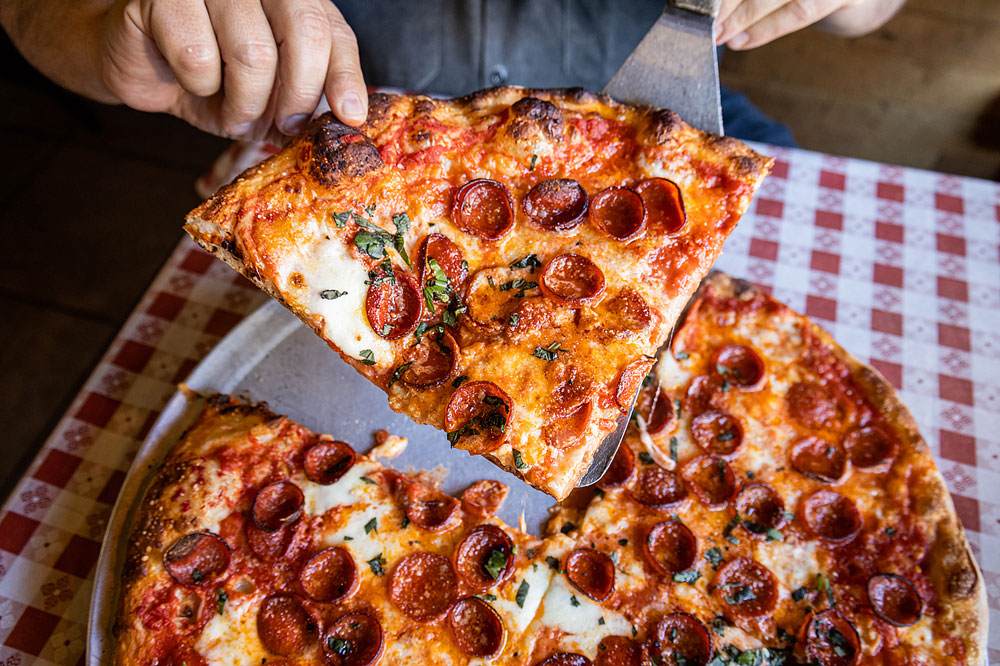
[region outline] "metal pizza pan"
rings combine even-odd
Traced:
[[[416,423],[390,409],[383,391],[363,379],[318,337],[278,303],[270,300],[229,333],[186,379],[187,387],[203,395],[223,392],[256,402],[265,401],[272,411],[285,415],[314,431],[331,434],[365,453],[373,447],[373,433],[382,428],[409,439],[403,454],[391,459],[379,459],[385,465],[403,471],[427,470],[440,474],[442,489],[456,496],[477,479],[497,479],[511,488],[498,516],[510,525],[517,525],[522,513],[529,531],[539,535],[555,500],[515,478],[483,458],[451,447],[437,429]],[[103,666],[113,663],[115,641],[111,632],[120,592],[121,571],[129,533],[137,507],[157,468],[202,407],[178,391],[169,401],[137,453],[112,512],[96,571],[89,618],[87,666]]]

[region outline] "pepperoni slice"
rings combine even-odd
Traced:
[[[348,598],[358,589],[358,573],[356,565],[349,551],[345,547],[336,546],[321,551],[311,558],[302,568],[299,573],[299,582],[306,595],[316,601],[324,603],[336,603]]]
[[[731,469],[723,459],[713,455],[703,455],[688,461],[681,469],[681,475],[689,489],[695,494],[702,503],[711,508],[717,508],[726,505],[734,495],[736,488],[735,477]]]
[[[592,662],[587,658],[582,655],[575,653],[555,653],[536,663],[535,666],[591,666]]]
[[[285,525],[295,522],[301,515],[304,502],[304,496],[301,489],[297,485],[286,479],[282,479],[271,483],[265,486],[257,493],[252,506],[251,514],[255,526],[261,530],[268,532],[274,532],[280,529]]]
[[[791,446],[789,455],[791,467],[802,474],[820,481],[829,482],[836,482],[842,477],[846,469],[847,458],[843,448],[840,444],[835,444],[819,437],[809,436],[800,439]]]
[[[814,536],[832,542],[844,542],[853,538],[862,528],[862,519],[854,501],[834,491],[828,490],[821,490],[809,496],[802,504],[801,511],[803,523]]]
[[[474,482],[461,494],[461,501],[466,511],[486,516],[494,515],[499,509],[508,494],[509,488],[506,484],[495,480],[485,479]]]
[[[768,483],[754,483],[743,488],[735,499],[734,506],[738,516],[742,519],[741,523],[746,531],[763,536],[768,530],[780,528],[786,520],[784,503],[778,492]]]
[[[725,386],[725,381],[719,375],[700,375],[695,377],[689,382],[685,396],[685,408],[690,415],[694,417],[710,409],[725,409],[727,405]]]
[[[772,573],[765,567],[749,557],[738,557],[727,562],[721,566],[716,577],[714,593],[722,603],[726,613],[739,618],[754,618],[763,616],[772,612],[777,602],[778,594],[777,583]]]
[[[806,623],[802,642],[805,642],[805,654],[810,663],[817,663],[823,666],[850,666],[857,663],[860,652],[860,640],[854,627],[839,612],[830,609],[811,616]]]
[[[523,211],[533,223],[545,229],[560,231],[573,229],[582,222],[588,207],[588,199],[586,191],[576,180],[560,178],[542,181],[531,188],[522,202]]]
[[[601,313],[599,319],[599,331],[615,339],[624,340],[632,340],[649,332],[654,320],[655,315],[647,302],[638,291],[630,287],[624,287],[612,298],[604,302],[605,312]]]
[[[662,664],[698,666],[705,666],[712,657],[712,643],[711,636],[703,623],[688,613],[679,612],[665,616],[656,626],[651,640],[646,642],[646,651],[650,661],[655,664]]]
[[[791,417],[805,427],[815,429],[832,426],[838,415],[837,404],[822,385],[812,382],[798,382],[789,388],[786,397],[786,401]]]
[[[571,306],[580,306],[594,302],[602,296],[605,288],[605,277],[600,268],[590,259],[579,254],[567,253],[555,257],[547,263],[541,275],[541,288],[546,295],[560,303]]]
[[[172,578],[183,586],[190,587],[209,583],[227,570],[230,560],[230,548],[222,538],[215,534],[207,531],[188,533],[179,538],[165,551],[163,558],[164,566]]]
[[[642,648],[638,643],[629,637],[612,635],[600,639],[596,661],[596,666],[642,666]]]
[[[747,390],[759,388],[764,378],[764,362],[758,353],[749,346],[741,344],[728,344],[718,349],[714,356],[715,371],[719,374],[731,385]]]
[[[289,595],[276,594],[267,598],[260,607],[257,617],[257,631],[261,642],[268,651],[286,657],[296,656],[307,650],[312,643],[316,641],[318,630],[316,622],[299,600]]]
[[[421,388],[439,385],[452,377],[458,362],[457,344],[452,336],[446,331],[440,331],[422,336],[420,342],[405,349],[402,355],[402,363],[397,370],[400,381],[410,386]]]
[[[649,373],[656,361],[643,356],[630,362],[624,369],[619,377],[615,393],[615,402],[622,414],[627,414],[632,407],[634,399],[645,378]]]
[[[611,238],[623,242],[627,242],[639,237],[646,229],[646,211],[641,197],[632,189],[625,187],[613,187],[605,190],[594,198],[591,205],[590,220],[596,228]]]
[[[463,286],[468,276],[468,266],[464,259],[461,249],[448,237],[439,233],[432,233],[425,237],[420,251],[421,261],[421,283],[425,284],[434,278],[434,270],[428,265],[428,260],[433,259],[444,272],[454,292],[459,292]]]
[[[862,468],[873,468],[889,461],[895,456],[897,448],[896,438],[877,425],[868,425],[853,428],[846,434],[843,443],[847,455],[855,467]]]
[[[391,602],[404,614],[417,622],[425,622],[441,615],[453,605],[456,595],[458,582],[456,574],[449,559],[443,555],[426,552],[418,552],[406,556],[397,565],[390,576],[389,585]]]
[[[663,507],[675,504],[683,500],[688,494],[678,475],[674,472],[653,463],[641,466],[634,482],[628,489],[629,495],[638,502],[645,505],[655,507]]]
[[[647,432],[652,435],[662,432],[675,423],[675,413],[673,401],[670,398],[662,389],[657,388],[652,402],[647,409],[640,410],[645,417],[646,423],[645,427]]]
[[[741,444],[743,435],[742,428],[736,418],[727,412],[719,410],[710,410],[700,414],[691,420],[691,430],[692,436],[698,445],[708,453],[722,456],[734,453]]]
[[[606,553],[590,548],[579,548],[572,551],[567,557],[563,567],[569,581],[580,591],[596,601],[604,601],[614,592],[615,566],[613,561]]]
[[[636,190],[641,197],[646,210],[648,226],[652,229],[668,234],[673,234],[682,230],[686,223],[686,214],[680,189],[675,182],[662,178],[651,178],[643,181],[637,185]]]
[[[304,470],[308,479],[315,483],[322,485],[331,485],[340,479],[354,464],[356,460],[356,453],[351,446],[344,442],[335,440],[322,440],[307,450],[304,460]]]
[[[514,218],[510,195],[506,187],[497,181],[488,179],[476,179],[465,184],[457,191],[452,211],[452,217],[457,226],[465,232],[487,240],[496,240],[507,234],[513,226]]]
[[[579,407],[591,397],[595,391],[594,383],[587,372],[570,361],[560,359],[546,363],[545,374],[552,388],[550,392],[549,404],[546,408],[546,413],[552,417],[559,418],[577,411]]]
[[[514,553],[513,542],[504,530],[492,524],[482,524],[472,529],[458,546],[455,556],[455,565],[459,577],[476,591],[484,591],[503,582],[511,575],[514,565]]]
[[[893,625],[901,627],[913,625],[921,618],[923,609],[923,601],[912,583],[901,576],[893,574],[878,574],[871,577],[867,584],[867,595],[872,608],[879,617]]]
[[[611,464],[597,483],[598,487],[604,490],[621,487],[632,477],[635,468],[634,457],[634,453],[628,445],[623,443],[619,448]]]
[[[697,553],[697,541],[692,531],[680,522],[675,520],[667,520],[657,524],[649,530],[643,544],[643,551],[648,561],[659,574],[664,575],[677,573],[688,570],[694,564]]]
[[[543,438],[548,445],[559,450],[567,450],[581,443],[590,425],[593,408],[589,401],[582,404],[571,413],[565,416],[560,417],[543,427]]]
[[[294,531],[294,526],[290,524],[274,532],[268,532],[261,530],[254,525],[252,521],[246,521],[245,526],[245,533],[251,550],[260,559],[264,561],[273,561],[278,559],[286,553]]]
[[[381,337],[387,340],[395,340],[413,332],[422,315],[423,299],[413,281],[408,275],[396,272],[393,280],[377,281],[370,285],[367,292],[365,306],[368,319],[373,330]]]
[[[460,503],[457,499],[448,495],[428,489],[420,484],[410,482],[404,484],[403,504],[405,513],[410,522],[425,530],[437,532],[450,528],[456,523],[457,513]]]
[[[466,655],[479,658],[489,658],[500,652],[504,644],[506,631],[500,616],[487,602],[475,597],[468,597],[457,602],[450,612],[448,618],[450,629],[458,647]]]
[[[324,638],[322,647],[326,661],[334,666],[370,666],[379,662],[384,650],[384,640],[382,628],[378,620],[364,613],[349,613],[335,621]]]
[[[512,401],[508,394],[495,384],[488,381],[473,381],[462,384],[451,397],[446,408],[444,425],[453,447],[466,450],[475,455],[490,452],[500,447],[507,438],[507,426],[512,405]]]

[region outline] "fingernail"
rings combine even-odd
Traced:
[[[343,96],[341,103],[342,112],[347,116],[357,118],[361,118],[364,113],[364,108],[360,96],[355,91],[350,91]]]
[[[229,134],[235,137],[241,136],[249,132],[254,122],[251,121],[246,122],[231,126],[229,130]]]
[[[301,129],[307,118],[307,114],[295,114],[284,119],[279,122],[279,129],[285,134],[295,134]]]
[[[727,45],[728,46],[735,49],[739,49],[749,42],[749,37],[746,32],[741,32],[728,40]]]

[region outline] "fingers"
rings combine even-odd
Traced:
[[[220,113],[220,122],[228,134],[238,137],[248,132],[265,111],[274,84],[278,61],[278,49],[267,18],[258,0],[208,0],[208,11],[218,39],[219,50],[224,64],[223,98]]]
[[[169,66],[175,78],[183,89],[197,96],[208,96],[218,91],[221,84],[222,69],[219,50],[209,14],[201,0],[174,0],[170,2],[140,2],[141,29],[146,31]]]
[[[367,93],[361,69],[356,38],[352,30],[332,3],[326,2],[331,27],[332,45],[324,90],[332,111],[344,123],[355,126],[361,125],[367,119],[368,107]]]
[[[329,4],[329,0],[264,0],[263,7],[270,23],[278,48],[278,87],[275,113],[277,128],[288,135],[297,132],[314,111],[322,94],[330,61],[330,54],[333,42],[332,31],[325,5]]]
[[[729,45],[735,49],[748,49],[756,47],[803,28],[823,18],[827,14],[818,10],[816,3],[808,0],[792,0],[752,25],[743,32],[735,36]],[[738,41],[738,45],[733,43]]]

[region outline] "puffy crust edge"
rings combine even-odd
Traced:
[[[166,458],[159,467],[149,470],[147,476],[151,481],[149,487],[140,494],[135,515],[129,520],[128,543],[117,583],[118,587],[118,603],[112,631],[118,642],[115,652],[115,664],[132,663],[151,633],[135,618],[135,602],[148,587],[144,581],[151,575],[144,562],[149,553],[163,549],[165,535],[173,531],[183,532],[189,527],[174,513],[175,504],[163,497],[178,484],[199,452],[191,449],[197,443],[188,436],[199,428],[217,429],[229,421],[238,429],[248,431],[256,425],[269,422],[279,417],[269,410],[266,403],[246,403],[220,393],[208,398],[192,424],[188,427],[169,451]]]
[[[769,173],[773,159],[761,155],[739,140],[702,131],[690,126],[674,111],[646,106],[634,106],[621,103],[607,95],[582,88],[543,89],[503,86],[483,89],[458,98],[445,99],[380,93],[370,95],[368,120],[361,130],[367,134],[369,129],[379,132],[392,123],[393,119],[402,116],[430,114],[438,106],[448,106],[472,117],[480,112],[489,113],[499,106],[509,106],[523,97],[532,97],[552,103],[559,108],[582,112],[599,112],[625,118],[637,128],[640,141],[650,146],[689,143],[707,147],[698,151],[698,157],[724,167],[732,178],[742,181],[757,182]]]
[[[930,449],[920,432],[911,412],[899,398],[894,388],[876,369],[860,361],[841,347],[832,336],[809,319],[803,316],[810,333],[850,368],[853,378],[868,399],[885,414],[897,433],[914,452],[932,462],[932,472],[923,479],[926,499],[936,508],[941,519],[936,521],[932,560],[931,576],[938,593],[953,609],[953,634],[963,637],[969,664],[985,664],[989,616],[987,597],[982,571],[972,554],[968,539],[955,510],[952,499]],[[723,297],[753,298],[758,292],[750,283],[717,271],[707,277],[698,293],[710,287]]]

